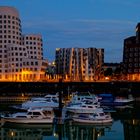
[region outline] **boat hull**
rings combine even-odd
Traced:
[[[23,119],[25,118],[20,119],[22,118],[15,118],[17,119],[13,118],[5,117],[6,118],[2,118],[2,120],[3,124],[8,123],[14,123],[27,124],[49,124],[53,123],[53,119],[48,118],[50,119],[45,118],[47,119],[38,119],[30,118],[32,119],[27,118]]]
[[[96,124],[103,124],[112,123],[112,119],[108,119],[104,120],[100,119],[102,120],[96,119],[98,120],[92,119],[85,119],[81,118],[83,119],[77,118],[73,118],[73,121],[76,122],[83,123]]]
[[[67,111],[79,114],[84,113],[84,114],[88,114],[93,113],[94,110],[89,110],[77,109],[67,109]]]
[[[102,111],[104,109],[100,108],[96,108],[98,107],[94,108],[90,108],[92,109],[88,108],[74,107],[67,107],[67,111],[79,114],[91,114],[95,111],[100,110]]]
[[[99,102],[101,103],[101,107],[102,105],[111,106],[120,106],[129,105],[134,103],[133,99],[132,101],[125,101],[127,102],[123,101],[119,101],[109,102]]]

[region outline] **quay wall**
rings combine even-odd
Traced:
[[[81,92],[85,92],[89,91],[89,92],[97,94],[100,93],[112,93],[116,95],[127,95],[131,93],[133,96],[140,97],[140,82],[120,82],[116,81],[118,82],[64,82],[41,82],[0,82],[0,96],[16,96],[21,94],[36,95],[42,95],[48,93],[64,92],[63,93],[64,95],[69,93],[77,91]]]

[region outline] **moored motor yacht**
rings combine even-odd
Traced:
[[[134,98],[132,97],[125,98],[123,97],[116,97],[114,101],[114,103],[117,107],[117,105],[120,106],[126,105],[130,104],[134,102]]]
[[[17,123],[26,124],[42,124],[53,123],[54,117],[54,113],[52,108],[46,108],[48,109],[44,108],[46,109],[41,108],[43,109],[30,109],[26,112],[20,112],[12,114],[7,114],[1,118],[1,120],[3,124],[8,123],[15,123],[19,124]]]
[[[97,111],[96,109],[93,113],[89,114],[76,114],[72,116],[72,120],[75,122],[85,123],[94,124],[103,124],[110,123],[114,120],[110,117],[112,116],[109,114],[106,115],[102,110],[97,109]]]
[[[79,105],[75,105],[67,106],[66,109],[67,111],[75,113],[93,113],[94,111],[94,110],[98,109],[102,110],[104,109],[100,108],[98,104],[77,104]]]
[[[48,94],[43,97],[34,97],[30,99],[33,101],[39,101],[40,100],[41,101],[50,100],[50,99],[54,101],[55,102],[59,102],[59,94],[57,93],[50,93],[52,94]]]
[[[99,94],[98,97],[99,101],[101,105],[112,106],[121,106],[130,104],[134,102],[134,98],[133,97],[129,95],[127,99],[127,97],[123,97],[119,96],[115,97],[113,94],[107,93],[102,93],[104,94]]]
[[[92,104],[94,104],[98,102],[98,99],[96,95],[92,94],[89,92],[81,92],[83,93],[79,92],[75,92],[72,96],[72,100],[71,98],[69,105],[75,105],[83,103]]]
[[[49,94],[44,97],[35,97],[30,99],[32,100],[27,101],[23,103],[22,102],[21,109],[25,109],[26,110],[30,108],[40,108],[38,107],[42,108],[49,107],[53,108],[57,108],[59,105],[59,98],[57,93],[55,94]]]

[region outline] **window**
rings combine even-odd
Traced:
[[[33,115],[41,115],[40,112],[33,112]]]
[[[35,62],[35,65],[38,65],[38,62]]]

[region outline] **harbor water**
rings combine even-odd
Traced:
[[[3,127],[0,127],[0,140],[139,140],[140,134],[140,110],[139,112],[140,105],[139,103],[135,103],[135,104],[127,106],[119,107],[115,108],[110,112],[113,119],[113,122],[109,124],[103,125],[104,124],[99,125],[87,124],[75,123],[71,121],[67,121],[62,124],[58,124],[56,123],[52,124],[38,125],[30,125],[18,124],[20,125],[14,124],[9,124]],[[3,112],[10,111],[10,112],[13,110],[4,109],[3,111],[1,108],[1,115]]]
[[[124,138],[124,132],[123,123],[119,120],[115,120],[112,125],[102,126],[89,125],[73,124],[54,125],[36,126],[8,126],[4,128],[2,126],[0,130],[1,134],[1,140],[123,140]]]

